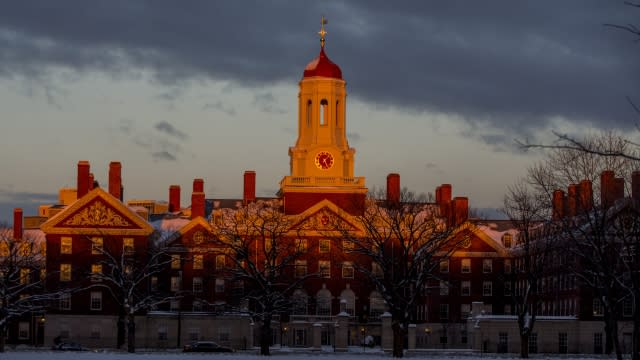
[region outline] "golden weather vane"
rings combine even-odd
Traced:
[[[328,24],[328,20],[323,16],[322,15],[321,22],[321,29],[318,33],[320,36],[321,47],[323,48],[325,43],[325,36],[327,33],[325,30],[324,25]]]

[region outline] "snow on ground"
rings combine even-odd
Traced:
[[[134,354],[110,351],[94,352],[59,352],[43,350],[9,350],[4,353],[0,353],[0,359],[23,360],[144,360],[202,360],[206,359],[223,360],[311,360],[342,360],[393,359],[389,353],[383,353],[378,350],[367,349],[364,353],[360,348],[353,348],[347,353],[336,353],[327,351],[315,352],[308,350],[301,350],[285,351],[279,350],[273,351],[273,355],[267,358],[257,355],[257,351],[236,352],[232,354],[200,353],[196,354],[190,353],[189,354],[174,350],[163,352],[150,352],[140,351]],[[422,358],[430,360],[468,360],[479,359],[494,360],[517,359],[519,354],[480,354],[468,352],[436,351],[417,351],[407,354],[405,358]],[[532,354],[530,359],[573,359],[598,360],[611,359],[611,357],[588,355],[554,355]]]

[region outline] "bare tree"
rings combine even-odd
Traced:
[[[556,238],[553,234],[553,230],[545,220],[548,219],[547,214],[546,197],[533,189],[521,180],[509,188],[504,200],[504,211],[518,232],[516,244],[513,252],[516,259],[514,275],[515,279],[515,290],[512,294],[518,323],[520,339],[520,358],[529,358],[528,342],[536,321],[537,314],[541,304],[539,284],[543,277],[547,274],[547,270],[551,263],[551,256]]]
[[[55,298],[56,293],[46,293],[44,289],[45,273],[45,254],[43,250],[45,244],[44,240],[40,241],[36,238],[26,235],[21,239],[14,239],[12,230],[4,225],[0,230],[0,352],[4,352],[6,335],[9,326],[14,321],[25,315],[33,312],[44,311],[49,300]]]
[[[306,243],[298,241],[300,233],[292,228],[298,221],[295,216],[285,215],[281,210],[281,203],[276,200],[254,202],[236,209],[225,209],[214,215],[213,229],[218,240],[227,250],[227,259],[234,265],[227,269],[227,276],[234,281],[242,281],[246,289],[245,299],[249,301],[248,307],[254,318],[260,322],[260,355],[270,355],[271,325],[275,315],[289,312],[291,308],[290,296],[307,279],[314,274],[295,274],[296,259],[301,259],[307,252]]]
[[[92,268],[88,276],[94,284],[89,287],[93,288],[98,287],[107,289],[118,306],[119,324],[124,324],[126,329],[127,351],[132,353],[136,350],[135,337],[135,315],[143,311],[152,309],[158,305],[163,304],[175,298],[175,295],[164,294],[150,288],[151,279],[161,274],[171,264],[171,259],[165,239],[160,232],[156,232],[150,237],[149,242],[144,251],[136,248],[131,244],[124,244],[119,241],[106,241],[100,244],[92,243],[92,250],[102,256],[97,263],[98,268]],[[118,338],[125,338],[122,334]]]
[[[355,217],[362,232],[347,228],[340,229],[343,237],[349,244],[351,253],[358,254],[366,261],[359,261],[354,264],[358,270],[366,275],[386,302],[392,317],[393,341],[393,357],[403,357],[404,340],[408,327],[416,312],[417,303],[429,282],[438,279],[437,272],[441,259],[449,256],[456,247],[451,241],[451,229],[440,215],[438,206],[427,202],[426,196],[419,196],[403,188],[398,202],[376,200],[376,193],[366,201],[366,207],[363,215]]]

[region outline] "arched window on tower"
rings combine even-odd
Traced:
[[[328,102],[326,99],[322,99],[320,103],[320,125],[323,126],[327,125],[328,123],[329,112],[328,109]]]
[[[337,128],[341,128],[339,120],[339,101],[336,101],[335,108],[335,127]]]
[[[311,126],[312,108],[312,104],[311,100],[308,100],[307,105],[306,113],[306,117],[307,127],[309,127]]]

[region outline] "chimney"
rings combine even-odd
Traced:
[[[435,198],[436,204],[440,204],[441,194],[441,188],[442,187],[438,186],[435,191]]]
[[[451,200],[452,188],[450,184],[442,184],[440,187],[440,203],[439,201],[440,209],[440,213],[442,217],[450,218],[451,214],[451,203],[450,205]]]
[[[122,201],[122,190],[121,167],[121,163],[113,161],[109,166],[109,183],[108,185],[110,194],[121,201]]]
[[[561,220],[564,216],[564,191],[560,190],[555,190],[553,193],[553,220]]]
[[[255,171],[245,171],[244,174],[243,200],[245,205],[256,200],[255,188],[256,184],[256,175]]]
[[[636,200],[636,201],[640,201],[640,171],[634,171],[632,174],[632,198]]]
[[[199,178],[193,180],[193,191],[194,193],[199,192],[204,192],[204,183],[203,179]]]
[[[581,210],[587,212],[591,210],[593,206],[593,199],[592,184],[590,180],[582,180],[580,183],[580,188],[579,192],[580,198],[580,203],[579,205]]]
[[[14,208],[13,229],[13,238],[14,240],[18,240],[22,239],[23,235],[23,210],[20,208]]]
[[[614,184],[614,172],[609,170],[601,172],[601,192],[600,197],[601,205],[604,209],[610,207],[613,203],[613,198],[612,196]]]
[[[181,190],[179,185],[171,185],[169,189],[169,212],[175,212],[180,211],[180,200]]]
[[[572,217],[576,216],[577,212],[578,194],[578,185],[574,184],[570,184],[568,188],[566,205],[567,203],[566,214],[568,217]]]
[[[90,165],[88,161],[78,161],[77,170],[77,198],[79,199],[88,193],[92,185],[90,179]]]
[[[203,179],[194,179],[193,184],[193,189],[191,207],[191,215],[192,219],[199,217],[205,217],[205,195],[203,191],[204,183]]]
[[[392,173],[387,175],[387,202],[394,204],[398,204],[400,201],[400,175],[396,173]]]
[[[452,214],[452,225],[455,226],[459,225],[465,222],[468,218],[468,197],[455,197],[452,202],[451,206]]]

